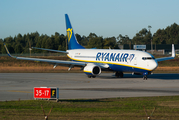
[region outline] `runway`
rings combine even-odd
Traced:
[[[17,100],[21,99],[22,100],[33,99],[33,87],[59,87],[59,99],[94,99],[105,98],[128,97],[134,97],[155,96],[168,96],[179,95],[179,74],[155,74],[148,76],[148,80],[143,80],[141,76],[134,75],[128,74],[124,74],[124,78],[115,78],[114,73],[103,73],[95,78],[89,78],[83,73],[0,73],[0,101],[9,100],[7,101],[13,100]]]

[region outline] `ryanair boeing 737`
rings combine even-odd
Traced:
[[[139,75],[143,75],[143,79],[145,80],[146,79],[147,81],[147,75],[149,75],[157,68],[158,64],[157,62],[167,60],[174,59],[175,55],[175,51],[173,43],[172,46],[172,55],[171,57],[159,58],[155,59],[152,55],[148,53],[143,51],[133,50],[122,50],[102,49],[86,49],[78,43],[77,38],[76,40],[75,34],[71,25],[69,18],[67,14],[65,14],[66,24],[66,28],[68,40],[67,39],[68,46],[68,50],[66,51],[52,50],[53,49],[35,48],[34,46],[34,49],[38,49],[56,52],[60,52],[68,54],[67,55],[72,61],[53,60],[49,59],[42,59],[34,58],[20,57],[12,56],[9,52],[5,44],[4,45],[9,56],[17,59],[24,60],[28,60],[46,62],[53,64],[54,64],[54,68],[59,65],[67,66],[69,67],[68,71],[69,70],[75,66],[80,67],[89,78],[94,77],[98,76],[96,75],[100,75],[101,71],[114,71],[116,77],[123,77],[123,72],[130,72],[133,74]]]

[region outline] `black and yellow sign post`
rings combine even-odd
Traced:
[[[57,98],[57,89],[55,88],[51,88],[51,98]]]
[[[58,102],[59,96],[59,88],[54,87],[56,88],[51,88],[51,98],[49,99],[56,99]]]

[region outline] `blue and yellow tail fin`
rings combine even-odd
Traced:
[[[84,47],[79,44],[76,38],[72,27],[68,16],[69,15],[65,14],[66,25],[67,37],[67,42],[69,51],[71,49],[86,49]]]

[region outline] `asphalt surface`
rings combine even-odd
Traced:
[[[143,80],[141,76],[134,75],[128,74],[124,74],[124,78],[115,78],[114,73],[103,73],[95,78],[89,78],[83,73],[0,73],[0,101],[4,101],[17,100],[21,99],[22,100],[33,99],[33,87],[59,87],[59,99],[94,99],[105,98],[128,97],[133,97],[156,96],[168,96],[179,95],[179,74],[155,74],[148,76],[148,80]]]

